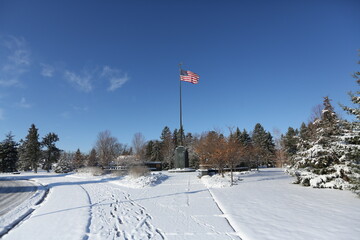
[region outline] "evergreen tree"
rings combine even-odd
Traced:
[[[43,169],[47,170],[47,172],[49,172],[53,163],[57,162],[60,156],[60,149],[57,148],[55,144],[59,139],[58,135],[54,133],[48,133],[44,138],[43,136],[42,145],[47,148],[43,151],[45,160],[44,164]]]
[[[90,153],[88,157],[87,166],[91,167],[96,166],[98,166],[99,163],[98,162],[97,152],[96,152],[95,148],[93,148]]]
[[[172,140],[174,145],[174,149],[178,146],[179,146],[180,143],[179,132],[177,129],[174,129],[172,136]]]
[[[192,168],[197,169],[199,166],[199,159],[196,153],[195,152],[194,146],[197,140],[198,139],[191,134],[192,133],[187,133],[185,137],[185,141],[186,151],[187,157],[189,161],[189,167]]]
[[[244,146],[246,147],[251,145],[252,141],[250,136],[247,132],[245,128],[242,133],[241,131],[239,137],[239,142]]]
[[[160,137],[161,141],[161,154],[163,162],[163,167],[164,169],[168,169],[171,168],[172,164],[172,161],[174,153],[174,145],[172,139],[172,134],[170,130],[166,125],[163,129]]]
[[[75,169],[77,169],[83,167],[84,167],[84,157],[79,148],[78,150],[77,148],[77,152],[76,150],[73,160],[73,165]]]
[[[301,151],[297,158],[302,160],[296,163],[301,167],[309,167],[314,168],[316,172],[323,174],[329,166],[338,161],[339,157],[337,153],[334,150],[333,146],[338,140],[339,135],[340,131],[339,120],[332,106],[328,97],[325,97],[323,102],[324,110],[323,108],[321,119],[318,119],[313,123],[316,128],[316,134],[315,141],[311,142],[310,143],[311,148]]]
[[[242,167],[248,167],[249,169],[252,167],[253,151],[254,153],[253,148],[252,141],[250,136],[246,130],[245,128],[242,132],[240,132],[239,138],[238,140],[243,149],[242,159],[241,163]]]
[[[6,135],[6,139],[0,143],[0,171],[5,172],[12,172],[16,171],[16,166],[18,159],[18,143],[16,143],[13,139],[14,137],[11,132]]]
[[[251,140],[252,140],[253,147],[254,151],[253,152],[256,162],[257,165],[261,164],[272,165],[274,161],[275,157],[275,145],[272,138],[271,134],[265,131],[265,130],[261,125],[260,123],[257,123],[254,128],[254,129]]]
[[[156,141],[158,140],[154,141],[152,149],[151,161],[157,161],[155,162],[162,161],[161,149],[161,145],[160,141]]]
[[[298,150],[297,148],[298,144],[298,140],[297,133],[292,127],[289,127],[287,133],[282,137],[281,142],[282,140],[282,145],[284,148],[284,150],[288,158],[290,158],[296,154]]]
[[[73,171],[73,164],[74,154],[70,152],[62,152],[60,155],[59,161],[58,161],[57,165],[54,170],[57,173],[67,173]]]
[[[145,152],[145,156],[147,160],[151,160],[153,153],[153,149],[154,141],[151,140],[147,142]]]
[[[274,167],[275,165],[275,159],[276,159],[275,155],[276,153],[275,148],[275,144],[272,136],[270,132],[267,132],[266,136],[265,147],[266,145],[266,150],[265,152],[266,154],[267,166]]]
[[[25,142],[22,138],[19,142],[18,151],[18,156],[17,169],[23,170],[26,171],[30,171],[31,169],[31,163],[25,156]]]
[[[23,164],[22,167],[25,170],[27,170],[29,166],[36,174],[37,172],[38,166],[41,155],[40,145],[39,138],[38,129],[34,126],[36,125],[32,124],[29,130],[28,134],[22,144],[21,147],[19,159]]]
[[[309,140],[308,131],[306,124],[303,121],[300,127],[299,136],[300,138],[305,140]]]
[[[347,147],[343,140],[345,131],[343,125],[343,121],[339,119],[332,106],[328,97],[324,97],[323,107],[321,118],[314,121],[311,126],[315,129],[315,133],[310,134],[313,136],[308,141],[310,147],[299,151],[295,156],[295,162],[291,171],[297,176],[297,181],[294,183],[300,183],[305,186],[338,188],[343,189],[348,185],[349,177],[352,173],[349,167],[349,162],[346,158]]]
[[[350,107],[342,105],[341,106],[348,114],[354,116],[355,120],[350,124],[343,124],[347,127],[345,135],[343,138],[344,145],[342,149],[345,149],[344,160],[348,161],[348,166],[351,170],[351,176],[349,173],[349,181],[353,184],[353,188],[360,196],[360,91],[356,91],[356,93],[349,92],[349,95],[354,107]],[[356,80],[356,82],[360,87],[360,72],[355,72],[353,76]]]

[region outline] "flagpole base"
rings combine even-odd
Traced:
[[[174,169],[182,169],[189,168],[189,164],[188,153],[187,149],[183,146],[179,146],[175,149],[174,164]]]

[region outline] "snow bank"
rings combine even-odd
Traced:
[[[204,185],[208,188],[219,188],[230,187],[231,185],[231,174],[230,173],[226,173],[223,178],[220,173],[212,176],[205,176],[201,177],[201,179]],[[233,185],[235,185],[241,181],[243,180],[240,178],[242,175],[246,175],[251,173],[250,171],[246,171],[244,172],[234,172],[233,175]]]
[[[135,177],[137,176],[128,175],[123,177],[118,180],[114,181],[111,181],[111,183],[122,186],[130,188],[141,188],[158,185],[160,183],[168,178],[168,176],[161,174],[163,173],[157,172],[153,172],[145,176]]]

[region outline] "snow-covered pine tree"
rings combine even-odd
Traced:
[[[321,119],[317,119],[310,125],[315,130],[315,134],[306,137],[309,139],[300,139],[308,145],[304,145],[298,153],[294,155],[295,162],[290,171],[293,174],[297,176],[297,181],[294,183],[299,183],[305,186],[311,186],[317,188],[349,189],[353,187],[353,184],[349,180],[354,177],[354,172],[352,168],[353,161],[347,157],[349,146],[344,139],[347,131],[345,128],[344,120],[339,119],[332,106],[328,97],[324,97],[324,107],[322,114]],[[304,137],[306,134],[300,132],[300,136]]]
[[[352,185],[352,189],[360,195],[360,90],[355,93],[350,92],[349,95],[354,106],[355,107],[350,107],[342,105],[341,106],[348,114],[353,115],[356,119],[349,124],[343,124],[347,127],[346,132],[342,139],[340,146],[344,152],[343,159],[342,160],[346,162],[348,167],[347,172],[352,174],[348,174],[349,181]],[[360,85],[360,72],[355,72],[353,76],[356,80],[357,84]]]
[[[6,139],[0,143],[0,171],[3,172],[11,172],[16,171],[16,166],[18,159],[18,143],[16,143],[13,139],[14,137],[11,132],[6,135]]]
[[[73,162],[74,154],[69,152],[62,152],[60,156],[60,158],[57,164],[57,165],[54,170],[57,173],[67,173],[73,171]]]

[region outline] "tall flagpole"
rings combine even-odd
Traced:
[[[181,78],[181,67],[182,63],[180,63],[179,66],[179,81],[180,97],[180,145],[183,146],[183,132],[182,115],[182,86],[181,81],[182,83]]]

